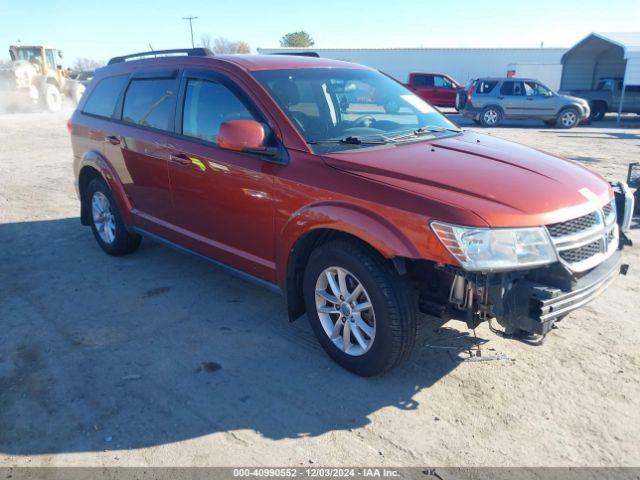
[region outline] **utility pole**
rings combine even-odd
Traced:
[[[199,18],[195,16],[192,16],[188,17],[182,17],[183,20],[189,20],[191,38],[192,48],[194,48],[195,47],[193,34],[192,21],[196,19],[198,19]]]

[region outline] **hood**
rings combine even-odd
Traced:
[[[356,150],[325,155],[325,162],[334,168],[387,184],[442,203],[471,211],[492,226],[535,226],[563,221],[586,214],[605,204],[612,196],[609,184],[602,178],[574,162],[553,156],[526,146],[480,134],[466,132],[455,137],[372,149]]]
[[[573,96],[579,92],[571,92],[571,95],[563,94],[562,93],[562,97],[566,100],[572,102],[584,104],[588,104],[588,102],[583,98],[581,98],[577,96]]]
[[[600,90],[590,90],[572,90],[564,93],[560,92],[559,93],[564,96],[570,98],[575,99],[584,100],[584,97],[587,97],[595,95],[600,95],[604,92]]]

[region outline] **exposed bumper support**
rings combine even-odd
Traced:
[[[575,280],[569,289],[558,288],[528,280],[524,278],[516,281],[507,290],[499,289],[504,294],[496,296],[497,291],[493,290],[491,301],[496,307],[497,319],[502,325],[520,329],[528,332],[545,335],[552,327],[553,323],[560,319],[572,311],[583,306],[594,299],[610,286],[620,273],[626,273],[627,266],[621,263],[621,251],[616,251],[612,256],[590,272],[580,278]]]

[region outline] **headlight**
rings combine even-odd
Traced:
[[[501,228],[495,229],[457,226],[439,222],[432,222],[431,226],[436,235],[447,249],[462,265],[466,270],[477,271],[490,271],[529,267],[551,263],[557,261],[556,254],[547,232],[543,227],[529,228]]]

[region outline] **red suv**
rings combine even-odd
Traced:
[[[214,56],[203,48],[132,55],[112,59],[106,67],[97,70],[68,126],[71,133],[82,223],[90,226],[100,247],[112,256],[131,253],[145,235],[195,253],[284,294],[291,321],[306,313],[319,342],[335,361],[357,374],[369,376],[383,373],[408,358],[414,346],[419,312],[464,320],[472,327],[495,316],[506,336],[544,336],[556,321],[602,292],[621,271],[622,230],[628,225],[632,198],[623,184],[613,186],[579,165],[512,143],[462,130],[400,84],[370,68],[327,59],[279,56]],[[339,100],[356,85],[367,85],[399,103],[396,113],[355,96],[346,106]]]
[[[456,100],[457,92],[464,88],[451,77],[445,74],[435,73],[409,73],[409,81],[405,86],[411,90],[419,97],[433,105],[440,107],[445,107],[454,108],[456,105]]]

